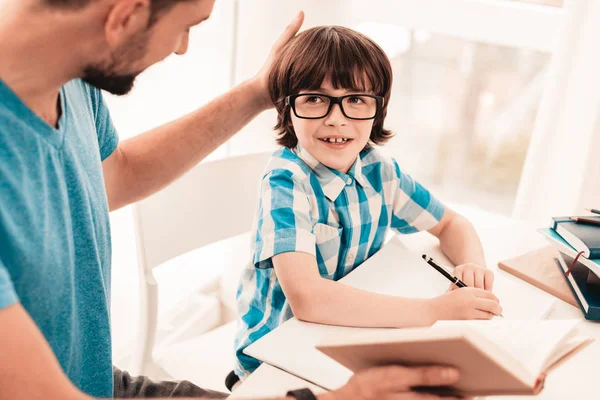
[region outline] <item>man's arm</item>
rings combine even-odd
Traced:
[[[180,119],[157,128],[121,143],[111,156],[103,162],[104,178],[111,211],[140,200],[163,188],[193,167],[247,124],[260,113],[272,106],[267,91],[268,74],[271,66],[287,42],[294,37],[302,24],[304,16],[301,12],[298,17],[289,25],[273,47],[265,65],[256,77],[240,85],[196,111]]]
[[[73,400],[91,400],[93,399],[76,388],[64,373],[49,345],[35,324],[20,304],[15,304],[0,310],[0,379],[0,400],[45,400],[50,399]]]
[[[74,386],[63,372],[49,345],[35,324],[20,304],[15,304],[0,310],[0,400],[45,400],[50,399],[73,400],[92,400],[92,398],[83,393]],[[436,386],[455,382],[459,378],[456,371],[441,367],[413,368],[387,367],[370,370],[357,374],[341,389],[317,396],[319,400],[374,400],[390,395],[403,393],[407,396],[402,398],[408,400],[422,398],[420,394],[410,393],[412,386]]]
[[[88,400],[89,398],[75,387],[63,372],[49,345],[35,324],[20,304],[15,304],[0,310],[0,400],[32,400],[53,399],[76,400]]]

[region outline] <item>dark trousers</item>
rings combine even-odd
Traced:
[[[188,381],[167,381],[155,382],[144,376],[135,377],[131,377],[129,373],[122,371],[113,366],[114,384],[114,398],[179,398],[183,397],[215,399],[225,399],[229,394],[203,389]]]

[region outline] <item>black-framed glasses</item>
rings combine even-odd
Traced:
[[[320,119],[326,117],[330,112],[334,104],[338,104],[344,117],[355,120],[367,120],[374,119],[383,107],[385,100],[382,96],[378,96],[367,94],[353,94],[337,97],[327,95],[318,93],[302,93],[304,94],[292,95],[285,97],[286,106],[291,106],[294,113],[298,118],[307,119]]]

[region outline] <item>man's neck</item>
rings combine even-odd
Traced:
[[[78,35],[78,28],[61,21],[62,17],[58,13],[54,14],[28,6],[18,5],[22,2],[6,2],[0,8],[0,13],[5,16],[0,23],[0,79],[17,94],[20,99],[39,116],[54,127],[59,117],[57,102],[60,89],[65,83],[79,75],[82,68],[78,46],[78,42],[85,39]]]

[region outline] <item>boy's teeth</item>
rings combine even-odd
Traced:
[[[349,139],[343,138],[326,138],[323,140],[332,143],[344,143]]]

